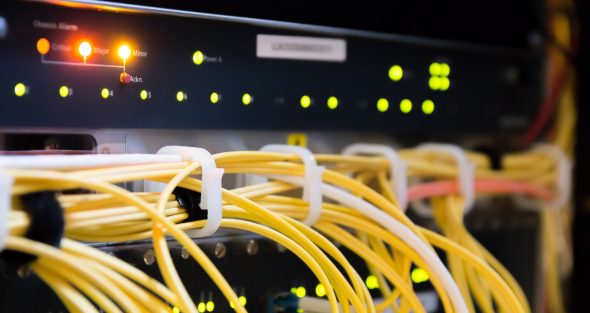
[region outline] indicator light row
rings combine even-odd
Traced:
[[[89,40],[82,40],[78,45],[77,52],[84,58],[84,62],[93,52],[94,48],[92,44]],[[51,42],[47,38],[41,37],[43,38],[38,39],[36,46],[38,53],[42,55],[45,55],[49,53],[51,49]],[[127,44],[123,44],[118,47],[117,52],[119,57],[124,61],[128,59],[131,55],[131,48]]]

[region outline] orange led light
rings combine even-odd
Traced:
[[[50,50],[50,43],[48,39],[44,38],[40,38],[37,42],[36,47],[38,52],[42,55],[46,55]]]
[[[119,47],[118,51],[118,55],[124,60],[128,59],[129,58],[131,54],[131,50],[128,45],[123,45]]]
[[[78,47],[78,51],[81,56],[85,59],[89,56],[90,56],[92,52],[92,48],[91,44],[87,41],[82,41]]]

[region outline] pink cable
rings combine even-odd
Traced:
[[[525,183],[513,181],[499,180],[490,180],[480,179],[475,181],[475,188],[477,193],[501,193],[520,194],[542,199],[543,200],[548,200],[553,198],[554,194],[551,190],[529,183]],[[449,180],[450,181],[440,181],[422,184],[411,187],[409,191],[409,201],[414,201],[420,199],[459,193],[457,182]]]

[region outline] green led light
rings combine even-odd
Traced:
[[[446,77],[450,75],[451,70],[449,65],[446,63],[442,63],[441,66],[440,76]]]
[[[304,309],[297,309],[297,313],[304,313]]]
[[[213,312],[215,307],[215,305],[213,301],[209,300],[206,304],[206,308],[207,312]]]
[[[219,94],[215,92],[212,92],[210,95],[210,99],[211,103],[215,104],[219,102],[220,98]]]
[[[315,289],[316,296],[318,297],[322,297],[326,296],[326,290],[323,284],[318,284]]]
[[[206,304],[204,302],[200,302],[199,304],[198,302],[197,309],[199,313],[204,313],[206,310]]]
[[[27,87],[22,83],[17,83],[14,88],[14,92],[16,96],[21,97],[25,95],[27,90]]]
[[[433,101],[429,100],[425,100],[422,104],[422,109],[423,113],[429,115],[433,113],[435,108],[435,105]]]
[[[298,298],[302,298],[306,296],[306,288],[302,286],[298,286],[300,287],[297,287],[296,292],[297,293],[295,293]]]
[[[252,99],[253,100],[251,95],[247,93],[246,93],[244,94],[243,94],[242,98],[242,102],[244,105],[248,105],[252,103]]]
[[[186,96],[184,92],[180,91],[178,91],[176,95],[176,100],[179,102],[183,102],[185,100]]]
[[[239,302],[242,306],[245,306],[247,303],[247,299],[246,297],[242,295],[243,296],[239,296],[238,298]]]
[[[68,87],[64,85],[65,86],[61,86],[59,90],[59,95],[63,98],[68,97],[70,93],[70,91]]]
[[[411,112],[412,108],[412,102],[408,99],[402,99],[400,103],[400,110],[402,113],[406,113],[406,114]]]
[[[379,283],[377,277],[373,275],[369,275],[366,279],[365,283],[366,283],[367,288],[371,290],[379,288]]]
[[[393,81],[399,81],[402,79],[403,75],[403,70],[401,66],[397,65],[394,65],[390,67],[388,73],[389,78]]]
[[[416,268],[412,270],[411,274],[411,278],[414,283],[421,283],[425,282],[429,280],[429,276],[427,272],[423,269],[419,268]]]
[[[290,290],[291,293],[296,294],[297,290],[297,287],[292,287]]]
[[[435,77],[430,77],[429,81],[428,82],[429,88],[432,90],[436,90],[440,89],[441,83],[441,78],[439,77],[433,76]]]
[[[379,98],[377,102],[377,108],[379,112],[386,112],[389,108],[389,102],[388,100],[384,98]]]
[[[310,97],[306,95],[305,95],[300,98],[300,104],[302,108],[306,108],[310,107],[311,103],[312,102]]]
[[[140,99],[143,100],[147,100],[149,95],[147,91],[145,90],[141,90],[140,93]]]
[[[230,301],[229,303],[231,308],[233,308],[231,309],[235,308],[235,304],[234,303]]]
[[[192,57],[193,63],[197,65],[198,65],[202,64],[205,58],[204,54],[200,51],[199,50],[195,51]]]
[[[441,64],[436,62],[432,63],[431,64],[429,67],[429,72],[431,76],[440,76],[441,74]]]
[[[175,313],[180,313],[180,309],[179,308],[175,306],[174,308],[173,306],[172,312]]]
[[[449,78],[445,77],[441,77],[440,79],[441,82],[439,90],[444,91],[448,90],[450,86],[450,82]]]
[[[334,110],[337,108],[339,103],[337,98],[333,96],[330,96],[327,101],[327,105],[329,109]]]
[[[101,96],[103,99],[107,99],[110,95],[110,90],[106,88],[103,88],[101,91]]]

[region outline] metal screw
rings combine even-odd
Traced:
[[[143,258],[146,265],[152,265],[155,261],[155,255],[153,250],[151,249],[149,249],[144,253]]]
[[[186,260],[187,259],[191,256],[190,255],[187,249],[183,247],[181,251],[181,257]]]
[[[226,246],[222,243],[217,243],[215,247],[214,253],[217,258],[220,259],[224,257],[226,255],[227,251]]]
[[[255,255],[258,251],[258,245],[255,240],[250,239],[247,244],[246,249],[246,253],[247,251],[248,255]]]

